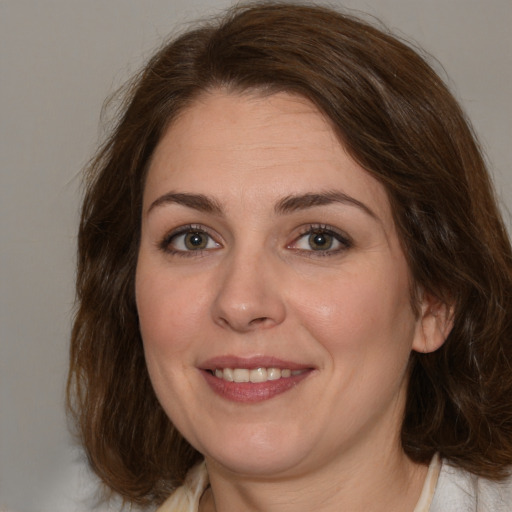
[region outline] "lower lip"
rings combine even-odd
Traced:
[[[254,403],[268,400],[293,388],[311,374],[312,370],[307,370],[300,374],[275,380],[258,383],[239,383],[227,381],[214,376],[209,371],[201,370],[203,375],[210,388],[218,395],[230,401],[244,403]]]

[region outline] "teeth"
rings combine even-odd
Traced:
[[[227,368],[223,370],[216,370],[216,377],[217,375],[217,371],[220,371],[221,374],[220,377],[227,381],[232,382],[234,381],[234,373],[232,369]]]
[[[234,382],[242,383],[243,382],[249,382],[250,380],[250,371],[247,369],[234,369],[233,372],[233,378]]]
[[[215,369],[214,374],[216,377],[230,382],[243,383],[251,382],[252,383],[258,383],[275,380],[282,378],[288,378],[302,373],[306,370],[295,370],[275,368],[261,368],[251,369],[235,368]]]
[[[278,380],[280,377],[281,379],[281,370],[276,368],[270,368],[268,369],[267,370],[267,379],[270,380]]]
[[[267,374],[267,370],[264,368],[260,368],[256,369],[250,370],[249,374],[250,382],[264,382],[268,380]]]

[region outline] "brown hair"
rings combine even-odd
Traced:
[[[438,76],[415,51],[392,36],[361,21],[324,8],[302,5],[267,3],[232,9],[222,19],[202,25],[170,42],[155,55],[132,84],[116,128],[88,169],[78,242],[77,311],[72,336],[68,402],[93,469],[109,487],[131,501],[144,504],[161,502],[201,457],[174,428],[157,401],[146,370],[134,296],[134,279],[139,239],[142,196],[148,162],[166,126],[202,92],[221,87],[233,90],[286,91],[307,97],[329,118],[351,156],[386,187],[399,233],[415,284],[454,307],[454,326],[443,347],[431,354],[412,354],[410,380],[402,436],[403,449],[414,461],[427,462],[436,451],[464,469],[491,478],[501,478],[512,461],[512,316],[511,250],[479,148],[460,108]]]

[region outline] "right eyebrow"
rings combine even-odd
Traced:
[[[210,213],[222,216],[223,212],[221,205],[214,200],[202,194],[180,193],[169,192],[159,197],[154,201],[152,202],[147,211],[147,215],[154,209],[169,204],[177,204],[200,211],[207,213]]]

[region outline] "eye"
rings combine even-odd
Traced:
[[[161,249],[171,254],[181,253],[184,255],[188,252],[198,252],[220,248],[220,244],[215,241],[204,229],[194,226],[186,226],[177,229],[167,235],[162,241],[160,245]]]
[[[316,252],[320,254],[325,253],[331,254],[340,252],[351,247],[351,241],[345,236],[331,228],[324,226],[313,226],[308,227],[307,231],[302,234],[291,243],[288,247],[300,251]]]

